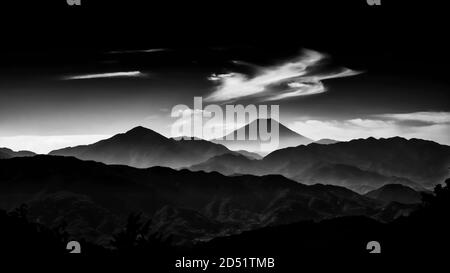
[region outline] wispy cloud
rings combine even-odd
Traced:
[[[129,71],[125,72],[113,72],[107,73],[87,74],[79,75],[69,76],[62,78],[65,80],[72,80],[93,79],[106,78],[127,77],[141,77],[145,75],[145,74],[139,71]]]
[[[413,113],[387,114],[375,115],[365,118],[359,118],[344,120],[314,120],[294,121],[291,125],[292,128],[305,135],[314,139],[329,138],[346,141],[351,139],[372,137],[381,138],[399,136],[407,138],[417,138],[431,140],[443,144],[450,145],[450,112],[411,112]]]
[[[403,121],[418,121],[426,123],[434,124],[441,123],[450,123],[450,113],[448,112],[415,112],[413,113],[404,113],[390,114],[386,114],[376,115],[379,117],[387,119]]]
[[[328,56],[312,50],[304,50],[302,55],[294,59],[273,67],[263,68],[252,67],[258,70],[255,76],[250,76],[240,73],[233,72],[221,74],[213,74],[207,79],[217,83],[216,89],[205,99],[208,101],[232,101],[249,97],[260,97],[263,101],[274,100],[280,100],[293,97],[310,95],[321,93],[326,91],[322,81],[327,79],[345,77],[356,75],[360,73],[347,68],[337,68],[330,72],[318,72],[318,67]],[[245,64],[242,61],[237,64]]]
[[[118,50],[106,52],[109,54],[124,54],[141,53],[153,53],[166,51],[169,49],[161,48],[156,48],[152,49],[147,49],[129,50]]]

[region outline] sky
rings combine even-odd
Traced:
[[[178,120],[170,116],[174,105],[183,104],[192,107],[194,96],[202,96],[204,105],[216,104],[222,107],[228,104],[280,105],[280,122],[298,133],[316,140],[323,138],[346,140],[357,138],[401,136],[407,138],[420,138],[450,145],[450,123],[449,80],[446,72],[449,58],[448,47],[436,26],[419,29],[408,23],[396,22],[389,13],[371,14],[351,13],[353,17],[338,18],[340,26],[349,26],[356,21],[363,25],[369,23],[373,16],[383,16],[385,22],[377,24],[379,29],[364,32],[352,27],[332,28],[337,19],[324,12],[322,22],[310,21],[312,15],[302,20],[315,23],[299,29],[296,18],[287,14],[285,20],[244,25],[241,16],[246,19],[252,18],[244,9],[234,23],[224,21],[201,28],[205,22],[189,21],[183,29],[171,30],[181,25],[165,23],[162,29],[153,21],[142,20],[137,23],[130,19],[124,22],[105,18],[102,24],[110,23],[109,28],[100,28],[101,24],[87,16],[85,21],[79,23],[80,29],[61,33],[57,27],[45,25],[29,26],[23,31],[9,29],[4,35],[11,44],[3,44],[0,53],[0,147],[45,153],[58,148],[92,143],[140,125],[154,130],[166,136],[171,136],[171,125]],[[73,20],[71,13],[65,20]],[[209,22],[219,19],[208,17]]]

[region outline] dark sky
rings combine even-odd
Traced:
[[[449,56],[444,17],[440,15],[439,7],[427,7],[425,2],[420,6],[393,4],[386,1],[379,7],[368,6],[364,0],[343,3],[316,1],[292,3],[280,1],[276,4],[248,3],[233,1],[218,4],[178,3],[139,5],[130,2],[82,1],[81,7],[68,7],[63,0],[53,3],[39,3],[1,8],[12,16],[2,18],[2,38],[0,57],[0,146],[47,152],[51,149],[91,142],[116,133],[125,131],[137,125],[143,125],[170,136],[170,125],[175,121],[169,114],[175,104],[193,105],[193,96],[211,97],[210,103],[275,104],[280,105],[281,121],[294,130],[314,139],[329,138],[344,140],[359,137],[386,137],[396,135],[429,139],[450,145],[450,117],[448,64]],[[296,74],[287,81],[278,81],[277,76],[292,73]],[[294,96],[286,95],[296,89],[288,86],[301,86],[303,91]],[[311,62],[303,75],[299,66],[308,62],[309,55]],[[289,64],[296,64],[295,69],[290,69]],[[315,57],[320,56],[319,61],[311,61]],[[344,78],[343,71],[351,72]],[[320,83],[324,89],[317,88]]]

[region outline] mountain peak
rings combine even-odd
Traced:
[[[267,154],[273,150],[261,150],[261,138],[260,125],[266,122],[265,131],[270,133],[274,132],[272,126],[277,128],[278,134],[277,134],[279,142],[278,145],[278,149],[288,147],[308,144],[312,142],[312,140],[292,130],[273,118],[260,118],[254,120],[251,122],[228,134],[222,138],[214,141],[224,145],[231,150],[244,150],[254,152]],[[250,131],[256,129],[257,140],[251,140],[250,135]],[[242,138],[240,140],[238,136]]]
[[[202,162],[214,156],[229,152],[224,146],[215,144],[204,140],[188,141],[176,141],[172,138],[168,138],[150,129],[141,126],[137,126],[124,133],[120,133],[108,138],[89,145],[71,147],[53,151],[49,154],[54,155],[73,156],[83,160],[92,160],[109,164],[116,164],[127,165],[142,168],[147,168],[153,166],[163,166],[176,168],[188,166]]]
[[[125,134],[132,133],[144,133],[150,131],[154,132],[150,129],[146,128],[142,126],[137,126],[133,128],[126,132]]]
[[[285,126],[283,125],[278,121],[274,119],[270,118],[259,118],[254,120],[248,124],[246,125],[249,125],[253,123],[257,123],[258,125],[262,122],[267,122],[265,123],[271,124],[272,122],[277,123],[282,126]]]
[[[265,122],[267,125],[267,129],[270,130],[271,130],[272,123],[278,125],[280,132],[282,132],[289,131],[290,133],[300,135],[287,127],[283,124],[275,119],[269,118],[258,118],[249,123],[243,127],[240,128],[247,128],[256,123],[258,129],[260,124]]]
[[[167,139],[166,137],[162,135],[157,132],[145,127],[141,126],[137,126],[122,134],[116,135],[118,136],[137,137],[148,136],[155,137],[163,139]]]
[[[369,192],[365,195],[368,197],[382,201],[387,203],[392,202],[396,202],[406,204],[413,204],[421,202],[421,194],[412,188],[401,184],[397,184],[387,184],[375,190]]]
[[[275,119],[269,118],[259,118],[254,120],[255,121],[272,121],[272,120],[279,123],[280,122]]]

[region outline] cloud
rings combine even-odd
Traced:
[[[352,139],[373,137],[380,138],[399,136],[406,138],[417,138],[431,140],[443,144],[450,145],[450,125],[449,120],[450,116],[450,112],[412,112],[414,113],[396,114],[389,114],[375,115],[368,118],[359,118],[344,120],[329,120],[325,121],[319,120],[294,121],[290,126],[298,132],[314,139],[330,138],[343,141],[347,141]],[[412,122],[408,123],[403,122],[406,120],[411,121],[422,122],[427,121],[426,125]]]
[[[276,95],[274,95],[266,99],[267,100],[269,101],[280,100],[292,97],[303,96],[307,95],[318,94],[326,91],[325,88],[321,82],[309,83],[292,82],[288,84],[292,91],[286,91],[283,93]]]
[[[65,77],[62,79],[67,80],[72,80],[91,79],[106,78],[127,77],[141,77],[145,75],[146,74],[139,72],[141,71],[129,71],[127,72],[116,72],[106,73],[90,74],[78,75]]]
[[[153,48],[155,49],[150,49],[132,50],[119,50],[106,52],[109,54],[120,54],[145,53],[151,53],[167,51],[169,49],[161,48]]]
[[[326,72],[314,72],[311,70],[318,70],[319,67],[327,57],[323,54],[310,50],[304,50],[302,55],[292,60],[273,67],[265,68],[252,67],[257,70],[256,76],[248,76],[244,74],[235,72],[220,74],[213,74],[208,79],[213,82],[217,83],[216,89],[206,98],[206,101],[218,102],[223,101],[234,101],[242,98],[259,96],[263,101],[278,100],[321,93],[327,91],[321,80],[352,76],[361,73],[345,68],[341,68]],[[233,63],[249,65],[243,62],[234,61]]]
[[[388,119],[403,121],[418,121],[426,123],[434,124],[441,123],[450,123],[450,113],[448,112],[416,112],[412,113],[391,114],[387,114],[377,115],[378,117]]]

